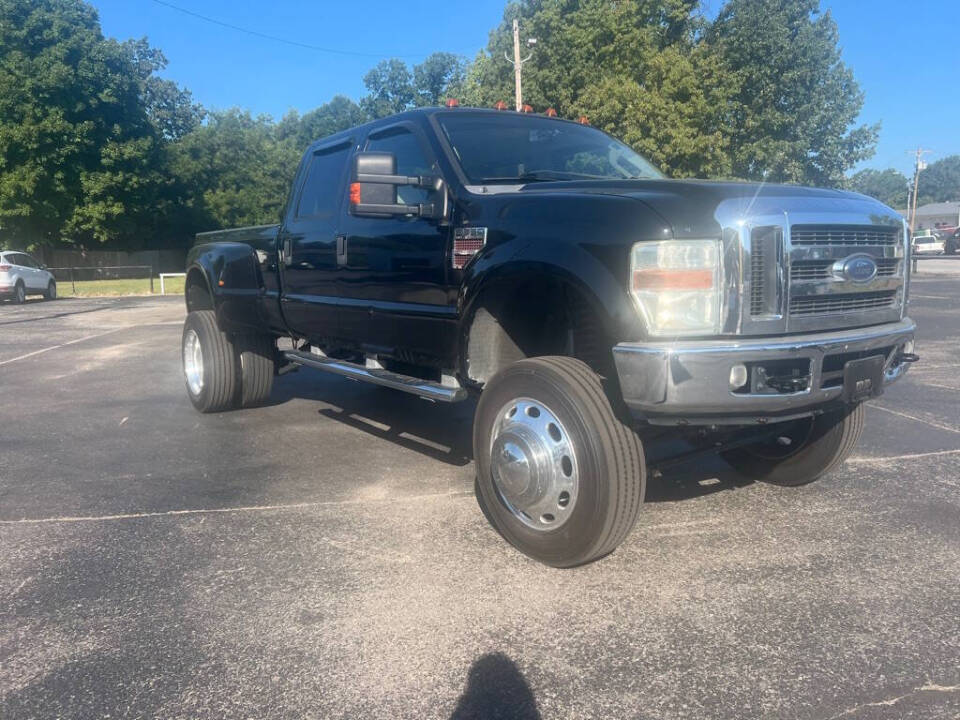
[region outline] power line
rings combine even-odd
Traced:
[[[253,36],[309,50],[347,56],[375,58],[382,58],[386,56],[396,57],[417,58],[426,57],[428,54],[408,54],[388,52],[372,53],[331,48],[314,45],[272,35],[240,26],[201,14],[162,0],[152,0],[152,2],[206,22],[247,34]]]

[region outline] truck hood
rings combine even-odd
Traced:
[[[521,188],[521,194],[562,193],[580,193],[612,195],[637,199],[659,215],[672,235],[678,238],[715,237],[726,227],[772,223],[827,222],[858,224],[900,224],[903,218],[893,210],[872,198],[852,192],[778,184],[689,180],[661,180],[593,181],[534,182]]]

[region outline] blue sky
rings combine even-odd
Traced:
[[[190,89],[199,103],[211,108],[242,107],[279,118],[290,108],[306,112],[339,93],[356,98],[363,94],[362,76],[382,57],[401,56],[415,63],[433,51],[444,50],[472,57],[486,44],[488,33],[501,19],[505,0],[473,0],[447,3],[436,0],[356,0],[349,2],[322,0],[169,0],[173,4],[225,22],[296,41],[370,56],[333,54],[281,44],[201,21],[150,0],[91,0],[99,10],[105,34],[121,39],[145,36],[170,59],[165,75]],[[934,150],[928,161],[960,152],[960,0],[822,0],[822,6],[831,10],[838,24],[844,60],[851,67],[866,96],[860,122],[883,122],[877,153],[864,167],[894,167],[909,173],[913,162],[905,152],[920,145]],[[707,7],[718,8],[722,0],[710,0]]]

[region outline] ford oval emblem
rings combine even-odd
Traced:
[[[842,279],[858,283],[863,283],[871,281],[876,277],[878,270],[876,262],[871,256],[863,254],[858,254],[846,258],[837,262],[834,267],[835,271]]]

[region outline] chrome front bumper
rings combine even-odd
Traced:
[[[819,406],[842,399],[843,384],[824,386],[824,359],[834,356],[888,348],[884,370],[884,385],[896,380],[906,371],[907,363],[897,361],[906,343],[913,340],[915,325],[912,320],[906,318],[898,322],[865,328],[782,337],[618,344],[613,351],[624,401],[632,411],[654,424],[742,424],[780,420],[808,414]],[[733,365],[803,359],[810,359],[810,380],[808,388],[797,392],[760,394],[730,390],[730,373]]]

